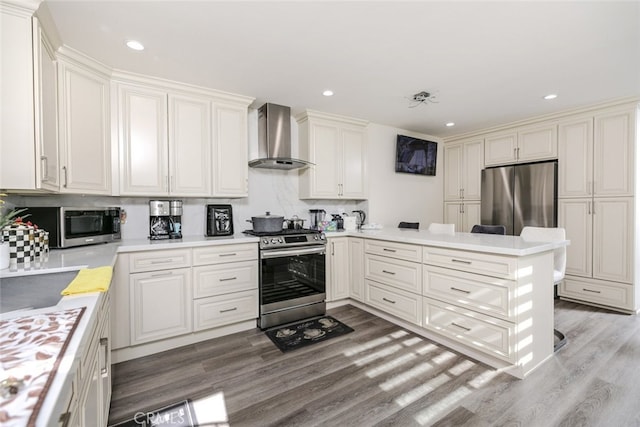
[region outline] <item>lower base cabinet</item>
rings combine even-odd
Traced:
[[[237,292],[229,294],[198,299],[194,300],[193,304],[194,322],[194,331],[200,331],[252,318],[258,317],[258,291],[256,290]]]
[[[589,304],[591,304],[628,312],[634,311],[633,290],[633,285],[629,284],[598,280],[579,277],[566,276],[560,285],[559,293],[563,299],[570,299]]]
[[[365,303],[377,308],[402,319],[417,325],[421,325],[422,313],[422,304],[421,297],[418,295],[375,282],[369,280],[365,280],[366,290]]]

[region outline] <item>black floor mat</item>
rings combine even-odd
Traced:
[[[265,333],[282,352],[286,352],[343,335],[354,331],[353,329],[330,316],[324,316],[319,318],[307,320],[292,324],[281,326],[267,330]]]

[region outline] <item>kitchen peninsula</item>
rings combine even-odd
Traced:
[[[528,242],[518,237],[457,233],[453,235],[438,235],[420,230],[373,230],[329,233],[327,287],[330,304],[338,304],[337,298],[332,298],[336,286],[347,286],[347,293],[340,303],[350,303],[475,359],[520,378],[524,377],[553,354],[553,249],[569,242],[552,243]],[[182,259],[167,254],[177,252],[188,259],[184,266],[173,266],[170,270],[198,271],[223,264],[224,268],[244,268],[257,263],[257,239],[240,236],[219,241],[196,237],[159,243],[133,241],[82,248],[54,251],[51,265],[43,265],[39,272],[46,273],[74,268],[68,262],[62,263],[60,256],[84,266],[95,266],[109,251],[115,258],[116,271],[109,298],[100,299],[111,303],[111,339],[127,358],[137,357],[136,349],[157,350],[180,346],[190,339],[224,335],[255,326],[255,321],[231,319],[229,325],[201,322],[199,328],[161,336],[162,331],[145,329],[146,323],[135,327],[137,308],[133,298],[126,306],[120,305],[120,289],[130,290],[139,276],[154,269],[154,255],[172,265]],[[346,279],[337,284],[333,243],[342,238],[356,248],[340,261],[346,263]],[[53,383],[47,398],[51,403],[46,405],[52,418],[66,402],[53,396],[66,396],[65,389],[71,381],[60,378]],[[82,324],[76,331],[74,342],[67,351],[76,351],[75,361],[89,341]],[[199,321],[196,311],[207,298],[197,298],[185,301],[184,311],[195,326]],[[91,296],[64,297],[57,306],[38,310],[38,314],[69,308]],[[257,293],[257,278],[248,273],[248,279],[256,282],[254,288],[235,292],[242,296]],[[128,347],[117,343],[122,332],[142,335],[128,337]],[[229,263],[215,258],[230,251],[237,259]],[[90,318],[83,319],[84,323],[95,322],[93,313],[98,302],[97,298],[91,302]],[[124,273],[117,268],[124,259],[134,270]],[[73,362],[55,376],[72,375]],[[30,314],[29,312],[0,316],[4,320]],[[258,303],[254,299],[250,317],[255,317]],[[125,292],[124,297],[137,296],[135,292]],[[191,297],[191,286],[185,288]]]

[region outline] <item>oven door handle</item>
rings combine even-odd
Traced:
[[[320,254],[324,254],[326,250],[325,244],[317,247],[300,249],[272,250],[264,250],[260,252],[261,259],[267,259],[285,257],[290,256],[303,255]]]

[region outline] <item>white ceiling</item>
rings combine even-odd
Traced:
[[[64,44],[83,52],[112,67],[256,97],[255,107],[271,102],[290,106],[294,114],[307,108],[367,119],[372,122],[442,137],[531,117],[640,94],[640,1],[539,2],[331,1],[131,1],[44,0]],[[436,95],[437,102],[410,108],[412,95],[424,90]],[[133,52],[124,46],[125,39],[137,39],[147,47],[143,52]],[[544,102],[543,95],[556,92],[559,98]],[[333,97],[322,97],[321,92],[327,88],[336,92]],[[443,127],[450,120],[457,124],[452,128]]]

